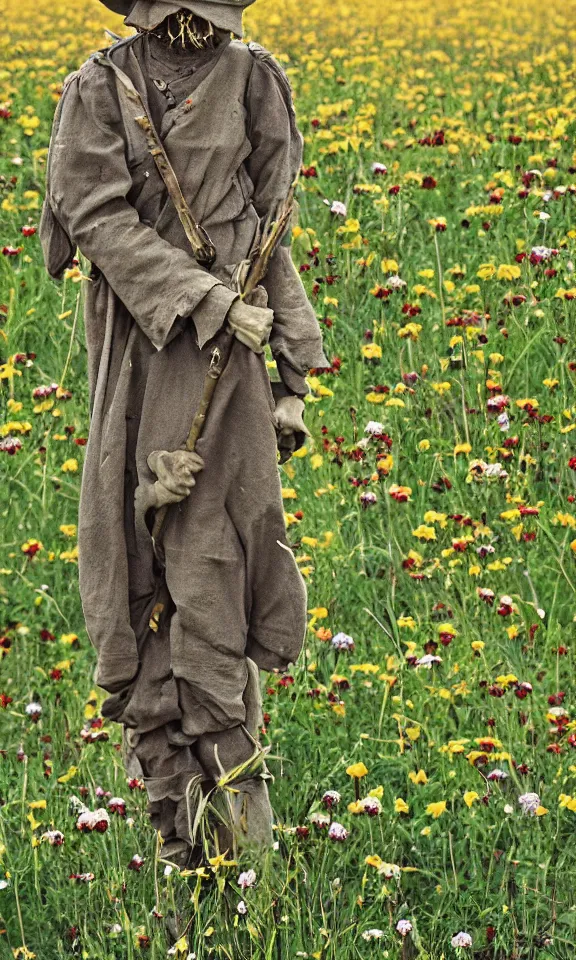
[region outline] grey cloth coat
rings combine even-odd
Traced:
[[[80,591],[88,634],[98,653],[96,682],[110,694],[102,711],[150,743],[145,772],[151,779],[176,776],[179,786],[155,795],[182,799],[182,779],[199,761],[189,759],[190,745],[245,723],[249,658],[263,669],[284,668],[298,657],[305,633],[306,587],[286,538],[276,451],[274,397],[264,359],[236,340],[229,364],[218,385],[198,451],[207,463],[189,497],[171,508],[164,535],[169,614],[159,632],[149,629],[158,583],[148,526],[134,514],[135,487],[155,481],[146,461],[151,451],[183,447],[218,333],[237,294],[228,285],[235,265],[247,256],[260,219],[284,197],[300,166],[302,146],[284,73],[263,49],[224,37],[214,51],[201,51],[188,72],[152,38],[141,34],[110,47],[109,57],[131,78],[158,129],[188,204],[215,244],[219,256],[210,273],[198,265],[139,128],[124,109],[113,70],[90,60],[67,79],[55,118],[48,161],[47,192],[40,232],[48,272],[59,278],[78,247],[93,265],[85,302],[91,417],[79,512]],[[270,342],[282,381],[278,392],[306,394],[304,376],[311,367],[326,366],[319,327],[287,247],[277,249],[264,283],[275,318]],[[155,757],[159,742],[169,742],[176,766]]]

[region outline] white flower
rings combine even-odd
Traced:
[[[64,841],[64,835],[61,831],[55,830],[50,830],[41,835],[41,840],[47,840],[49,844],[54,846],[58,845],[62,845]]]
[[[510,422],[508,414],[504,412],[497,417],[497,421],[502,432],[507,432],[510,428]]]
[[[513,806],[510,804],[506,804],[504,807],[504,814],[509,815],[513,814],[514,810]]]
[[[431,654],[427,654],[420,658],[415,662],[417,667],[423,666],[429,669],[435,664],[438,664],[442,662],[442,658]]]
[[[535,815],[536,811],[541,804],[540,798],[538,794],[533,792],[529,792],[520,796],[518,800],[524,814]]]
[[[397,932],[403,937],[407,936],[411,932],[413,928],[411,922],[405,919],[402,919],[397,922],[396,928]]]
[[[366,491],[361,493],[360,498],[363,507],[366,508],[375,505],[377,502],[377,497],[375,493],[371,491]]]
[[[248,911],[248,909],[244,901],[242,900],[238,903],[237,908],[237,912],[241,915],[246,915]]]
[[[371,941],[376,939],[380,939],[384,937],[384,931],[376,928],[375,928],[364,931],[362,934],[362,938],[367,941]]]
[[[257,877],[255,872],[252,868],[250,870],[243,872],[239,875],[238,884],[242,889],[246,889],[255,885]]]
[[[363,811],[370,816],[374,816],[379,815],[382,811],[382,805],[380,801],[377,797],[367,797],[360,801]]]
[[[493,769],[487,776],[487,780],[492,781],[499,781],[508,778],[508,774],[504,771],[500,769]]]
[[[458,948],[468,948],[472,946],[472,937],[468,933],[464,932],[460,932],[452,938],[451,943],[453,947]]]
[[[328,834],[329,838],[334,841],[338,841],[342,842],[346,840],[348,836],[348,830],[341,824],[336,822],[332,822],[329,827]]]
[[[39,716],[42,712],[42,707],[40,703],[34,702],[28,703],[25,708],[25,711],[28,716]]]
[[[332,637],[331,644],[335,649],[342,650],[353,650],[355,645],[353,638],[340,631],[339,633]]]
[[[545,246],[534,246],[531,250],[531,255],[538,257],[542,259],[547,260],[551,258],[553,254],[553,250]]]
[[[9,884],[8,883],[6,880],[0,880],[0,890],[3,890],[7,888]]]
[[[486,463],[484,473],[488,478],[505,479],[508,477],[508,473],[499,462],[495,463],[487,464]]]
[[[24,161],[21,157],[17,156],[12,158],[12,164],[16,165],[17,166],[22,166]]]
[[[330,208],[330,212],[336,215],[344,217],[347,215],[347,206],[340,201],[333,201],[330,205],[330,201],[326,200],[324,201]]]
[[[326,807],[330,807],[334,806],[340,802],[341,798],[340,793],[334,790],[329,790],[324,793],[322,798],[322,802]]]
[[[372,165],[372,172],[378,174],[386,174],[388,168],[384,163],[378,162],[374,162]]]
[[[380,435],[384,433],[384,426],[382,423],[375,421],[369,421],[365,428],[364,432],[372,436],[376,435]]]
[[[548,190],[542,196],[542,200],[547,203],[548,202],[552,199],[553,199],[553,192]],[[540,219],[542,219],[542,215],[540,215]]]
[[[407,286],[407,283],[397,275],[393,275],[388,277],[386,281],[387,286],[394,290],[399,290]]]
[[[550,216],[551,215],[546,212],[541,212],[538,214],[538,218],[542,221],[547,221],[549,218],[550,220]]]
[[[327,827],[330,823],[330,817],[327,815],[320,812],[314,812],[308,818],[311,823],[318,828],[322,828]]]
[[[385,879],[392,879],[399,880],[401,876],[401,873],[399,865],[390,863],[382,863],[378,868],[377,872],[379,876],[384,876]]]

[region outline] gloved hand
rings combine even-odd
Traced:
[[[256,353],[262,353],[270,335],[274,316],[273,311],[267,308],[267,291],[259,285],[245,300],[238,300],[233,303],[227,315],[227,320],[239,340]]]
[[[277,402],[275,412],[278,446],[280,453],[280,462],[285,463],[293,453],[303,445],[306,437],[311,435],[303,420],[303,415],[305,407],[304,401],[298,396],[281,397]]]
[[[197,453],[184,450],[177,450],[173,452],[163,451],[154,451],[148,457],[147,462],[150,469],[158,478],[153,487],[153,498],[154,502],[149,504],[157,509],[165,505],[180,502],[188,496],[196,481],[194,475],[205,467],[204,461]]]

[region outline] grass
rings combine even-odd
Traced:
[[[98,717],[104,693],[93,686],[94,653],[84,629],[77,585],[75,529],[88,409],[81,303],[85,263],[58,286],[47,279],[37,235],[50,124],[62,78],[107,41],[102,29],[124,30],[95,0],[81,7],[27,0],[4,3],[0,84],[0,322],[0,515],[0,715],[3,735],[0,756],[0,957],[115,959],[168,955],[161,915],[178,905],[192,921],[176,956],[338,960],[473,957],[477,960],[567,960],[574,955],[576,912],[573,892],[576,741],[574,662],[576,511],[574,427],[576,188],[573,3],[485,5],[367,0],[358,10],[346,3],[261,0],[249,10],[249,33],[278,54],[292,79],[306,151],[293,253],[323,326],[331,371],[312,376],[306,419],[314,437],[282,470],[289,535],[310,588],[307,645],[289,683],[267,675],[263,742],[270,746],[277,847],[263,863],[244,858],[233,866],[210,864],[186,877],[155,863],[157,839],[147,819],[145,793],[125,780],[118,727]],[[122,796],[127,816],[112,813],[105,833],[77,831],[72,795],[94,809]],[[319,811],[349,831],[339,842],[314,822]],[[257,885],[242,890],[238,875],[254,866]],[[354,649],[336,649],[338,633],[354,639]],[[341,802],[327,811],[325,791],[338,791]],[[63,845],[50,845],[49,830],[62,831]],[[530,813],[518,800],[537,793]],[[413,928],[404,938],[396,927],[403,919]]]

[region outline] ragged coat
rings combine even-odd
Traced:
[[[300,652],[305,632],[306,588],[286,539],[274,424],[274,398],[263,355],[257,355],[236,340],[229,365],[220,380],[198,450],[206,463],[189,498],[171,507],[164,534],[167,585],[171,600],[169,630],[161,648],[149,627],[157,585],[149,531],[134,511],[135,488],[155,481],[146,461],[151,451],[182,448],[197,407],[214,340],[238,294],[228,286],[235,265],[247,256],[260,219],[285,195],[300,166],[302,149],[285,74],[263,49],[225,38],[188,79],[174,79],[175,102],[170,110],[159,109],[150,36],[140,34],[110,47],[109,58],[129,76],[153,118],[194,217],[208,232],[217,249],[217,261],[210,273],[196,263],[177,215],[139,129],[125,109],[113,69],[90,60],[67,80],[56,114],[49,155],[41,236],[48,272],[59,278],[78,247],[92,264],[85,305],[91,415],[79,510],[80,591],[88,633],[99,654],[95,681],[109,693],[106,715],[143,732],[169,723],[176,743],[244,722],[248,656],[262,669],[285,668]],[[264,283],[275,318],[270,343],[281,378],[280,390],[305,395],[307,370],[327,365],[318,324],[286,245],[274,254]]]

